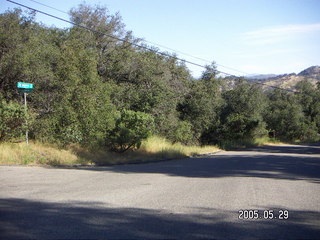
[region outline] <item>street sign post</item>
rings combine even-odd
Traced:
[[[24,94],[24,98],[25,112],[26,117],[27,115],[27,93],[32,93],[33,88],[33,84],[29,83],[18,82],[17,85],[17,87],[19,91],[20,92]],[[26,143],[28,146],[28,126],[26,129]],[[26,120],[26,127],[28,123],[27,122],[27,117]]]

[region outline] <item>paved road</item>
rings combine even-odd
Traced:
[[[203,157],[146,164],[91,168],[69,168],[62,169],[39,167],[0,167],[0,239],[24,238],[29,239],[129,239],[155,238],[164,239],[168,238],[189,239],[199,238],[232,239],[320,239],[320,146],[315,145],[303,146],[269,146],[234,152],[221,152]],[[263,210],[273,210],[274,216],[279,218],[279,211],[288,209],[289,219],[267,219],[243,220],[238,218],[241,210],[258,209],[262,215]]]

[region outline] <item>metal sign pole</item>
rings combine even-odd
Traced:
[[[25,109],[26,123],[26,143],[28,146],[28,129],[27,114],[27,100],[26,99],[27,93],[24,93],[24,101]]]
[[[24,101],[25,109],[25,113],[26,121],[25,119],[26,127],[26,143],[28,146],[28,122],[27,117],[28,119],[27,112],[27,93],[32,93],[33,88],[33,84],[31,83],[18,82],[17,84],[17,88],[18,88],[20,92],[24,93]]]

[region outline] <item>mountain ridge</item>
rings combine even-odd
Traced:
[[[258,77],[250,76],[243,77],[246,79],[251,83],[263,83],[263,89],[269,89],[272,87],[271,86],[289,89],[291,90],[295,88],[296,84],[304,80],[306,80],[310,82],[314,85],[316,85],[320,80],[320,66],[315,65],[305,69],[299,73],[298,74],[294,73],[285,74],[272,76],[274,74],[259,74],[255,75]]]

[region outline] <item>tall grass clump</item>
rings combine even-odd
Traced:
[[[91,159],[95,164],[100,165],[116,164],[131,163],[148,162],[161,160],[172,159],[184,158],[189,156],[203,154],[216,151],[219,149],[214,146],[206,146],[202,147],[198,146],[186,146],[179,143],[174,144],[162,137],[156,136],[152,136],[142,141],[141,147],[139,149],[129,150],[125,152],[121,153],[107,151],[104,149],[97,149],[94,151],[90,151],[77,147],[73,147],[74,151],[80,156],[86,159]]]
[[[207,153],[217,151],[219,147],[213,146],[187,146],[180,143],[174,143],[174,144],[164,138],[156,136],[151,136],[153,137],[150,137],[142,143],[140,151],[146,151],[144,152],[159,154],[163,156],[164,158],[169,157],[167,158],[183,157]]]
[[[69,150],[65,149],[60,149],[54,146],[47,145],[39,143],[30,142],[28,146],[24,143],[0,143],[0,164],[6,164],[29,165],[39,165],[37,164],[46,165],[59,165],[82,164],[88,164],[91,162],[78,156],[73,152]]]

